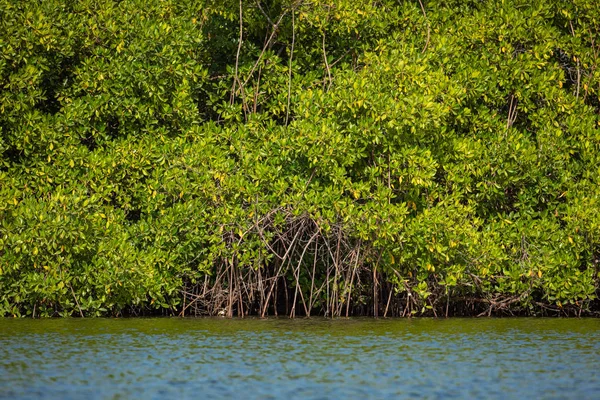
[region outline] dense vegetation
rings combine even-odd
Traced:
[[[50,0],[38,1],[0,0],[0,316],[196,314],[259,315],[488,315],[492,314],[567,315],[598,313],[600,243],[600,8],[594,0],[479,1],[317,0]]]

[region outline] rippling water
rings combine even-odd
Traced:
[[[108,320],[104,319],[20,320],[0,319],[0,397],[33,399],[176,398],[303,398],[321,399],[332,398],[560,398],[587,399],[600,398],[600,319],[517,319],[383,320],[363,319],[335,320],[313,319],[309,320],[141,319]]]

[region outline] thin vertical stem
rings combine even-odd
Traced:
[[[234,79],[230,99],[230,104],[233,104],[235,99],[236,85],[239,80],[238,73],[239,63],[239,59],[243,38],[243,9],[242,5],[243,0],[239,0],[239,38],[237,52],[236,57]]]
[[[325,36],[325,32],[323,32],[322,39],[322,48],[324,60],[328,77],[329,82],[328,89],[330,88],[332,84],[332,80],[330,68],[327,58],[325,42],[326,37]]]
[[[296,12],[292,11],[292,42],[291,46],[289,63],[288,80],[288,89],[287,104],[286,113],[285,126],[287,126],[289,121],[289,115],[291,100],[291,94],[292,72],[292,63],[294,51],[295,41],[295,13]]]

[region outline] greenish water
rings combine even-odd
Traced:
[[[215,319],[94,319],[22,320],[0,319],[0,397],[17,399],[192,398],[261,398],[495,398],[562,398],[585,399],[600,398],[600,319],[509,319],[389,320],[355,319],[347,320],[301,319],[237,320]]]

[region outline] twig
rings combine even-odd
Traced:
[[[511,98],[508,112],[507,125],[506,129],[508,130],[514,123],[516,119],[517,113],[518,103],[518,99],[516,99],[514,95],[511,95]]]
[[[292,72],[292,64],[295,42],[295,13],[296,12],[292,11],[292,42],[291,46],[289,64],[288,87],[287,105],[286,112],[285,126],[287,126],[289,121],[289,116],[291,97]]]
[[[388,310],[391,300],[393,292],[393,287],[391,287],[389,293],[388,299],[386,305],[385,311],[384,312],[384,316],[382,317],[386,318],[387,316]]]
[[[423,54],[426,50],[428,46],[430,39],[430,24],[424,8],[423,4],[421,0],[419,0],[419,3],[424,16],[427,24],[427,37],[425,45],[422,51]]]
[[[360,246],[361,242],[359,242],[359,247],[358,245],[357,252],[354,267],[352,270],[348,292],[347,302],[346,309],[346,317],[350,316],[349,315],[349,309],[353,284],[354,278],[358,265],[360,254]]]
[[[330,67],[333,67],[337,64],[349,53],[356,49],[350,48],[336,60],[332,63],[331,62]]]
[[[230,99],[230,104],[233,104],[234,100],[235,100],[236,86],[239,80],[238,74],[239,60],[243,38],[243,13],[242,0],[239,0],[239,39],[236,57],[235,68],[234,82],[233,82],[231,94]]]
[[[78,301],[74,291],[71,284],[69,282],[68,284],[73,296],[79,311],[81,318],[84,318],[84,315]]]
[[[329,82],[328,91],[332,84],[332,79],[331,74],[330,67],[328,63],[326,51],[325,42],[325,32],[323,32],[322,39],[322,47],[324,60],[328,76]]]
[[[277,22],[273,26],[273,30],[271,34],[261,52],[258,59],[257,60],[250,71],[247,78],[246,79],[243,84],[239,85],[242,86],[246,86],[263,57],[271,41],[275,36],[275,33],[276,35],[280,23],[283,18],[287,13],[287,11],[286,10],[279,18]]]
[[[581,79],[581,71],[579,57],[577,57],[577,81],[576,96],[577,100],[579,98]],[[571,30],[572,36],[575,37],[575,34],[573,26],[571,19],[569,22]]]
[[[265,17],[269,23],[273,26],[274,26],[274,24],[268,15],[264,10],[260,4],[260,2],[261,1],[257,0],[255,2],[257,6],[261,12]]]

